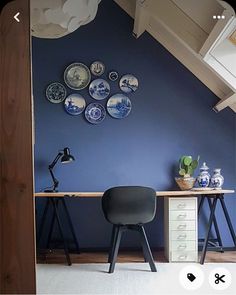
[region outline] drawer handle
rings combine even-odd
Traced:
[[[186,204],[184,203],[180,204],[179,203],[177,207],[181,209],[186,207]]]
[[[179,251],[180,250],[182,250],[186,249],[187,245],[186,244],[182,245],[184,244],[178,246]]]
[[[187,235],[185,234],[180,234],[177,238],[178,240],[182,240],[186,239]]]
[[[186,218],[187,214],[186,213],[184,214],[180,214],[178,215],[178,219],[182,219]]]
[[[180,229],[185,229],[187,226],[187,224],[180,224],[180,226],[179,224],[177,228]]]
[[[186,260],[187,259],[187,255],[182,255],[178,256],[179,260]]]

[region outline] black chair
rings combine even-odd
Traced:
[[[145,261],[149,263],[152,272],[157,272],[156,268],[150,248],[143,225],[153,220],[156,210],[156,192],[152,188],[137,186],[122,186],[108,189],[104,194],[102,198],[102,206],[105,217],[107,221],[113,224],[112,236],[108,261],[110,263],[109,272],[113,274],[118,253],[121,237],[123,232],[129,230],[134,230],[139,232]]]

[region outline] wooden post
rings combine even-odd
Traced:
[[[144,33],[146,29],[148,24],[149,16],[147,11],[147,7],[149,3],[149,0],[136,0],[136,4],[134,21],[133,34],[136,38],[138,38]]]
[[[0,294],[36,294],[35,266],[35,241],[34,202],[33,193],[34,189],[33,180],[33,156],[32,133],[32,111],[30,57],[30,17],[29,0],[17,0],[7,4],[2,10],[0,20],[0,125]],[[19,18],[21,22],[17,22],[13,16],[18,12],[20,12]]]

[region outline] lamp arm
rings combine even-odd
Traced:
[[[59,182],[55,177],[53,172],[51,167],[50,169],[49,167],[49,171],[53,181],[53,191],[55,191],[58,186]]]
[[[53,191],[55,191],[58,186],[59,182],[55,177],[53,171],[53,169],[56,164],[60,158],[63,154],[60,150],[57,155],[53,161],[48,167],[49,171],[53,181]]]
[[[60,150],[57,155],[53,161],[48,167],[49,169],[53,169],[56,164],[57,163],[59,159],[63,154]]]

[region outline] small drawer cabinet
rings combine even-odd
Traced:
[[[164,209],[165,227],[164,231],[165,237],[165,255],[169,262],[198,262],[198,247],[197,218],[198,220],[197,211],[197,197],[169,197],[165,198]]]

